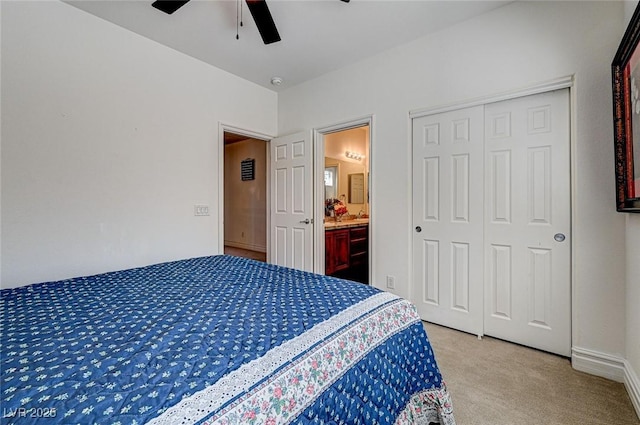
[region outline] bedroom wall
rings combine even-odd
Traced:
[[[218,128],[220,122],[264,134],[276,134],[277,94],[241,79],[60,2],[2,2],[2,80],[1,230],[2,234],[1,287],[10,287],[143,265],[168,260],[220,253],[218,205]],[[209,205],[210,216],[194,217],[194,204]]]
[[[0,192],[0,290],[2,287],[2,242],[1,244],[2,238],[2,197]],[[2,91],[2,56],[1,52],[2,38],[2,7],[0,3],[0,98]],[[2,136],[1,132],[2,126],[2,103],[0,100],[0,190],[2,187]]]
[[[640,214],[625,214],[626,223],[626,314],[626,358],[635,374],[629,375],[627,386],[630,392],[635,391],[635,397],[632,397],[636,411],[640,417],[640,331],[640,247]],[[626,1],[625,6],[625,18],[622,32],[626,28],[638,3],[637,1]]]
[[[610,64],[622,36],[623,2],[515,2],[484,15],[282,92],[279,96],[279,131],[281,135],[308,128],[323,127],[370,114],[374,115],[371,152],[373,251],[373,275],[376,286],[382,287],[386,275],[396,275],[396,293],[406,297],[410,296],[410,243],[411,179],[409,111],[459,102],[483,96],[505,92],[574,74],[573,143],[573,248],[574,268],[572,341],[574,348],[584,348],[597,355],[620,360],[625,356],[626,328],[638,330],[638,318],[626,319],[625,235],[637,222],[625,224],[625,217],[615,212],[611,104]]]
[[[627,379],[631,382],[626,386],[634,388],[636,395],[634,399],[636,411],[640,418],[640,314],[640,214],[627,214],[626,221],[626,258],[627,262],[626,275],[626,292],[626,310],[627,314],[626,321],[626,358],[635,374],[631,374]]]

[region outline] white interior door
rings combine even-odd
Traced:
[[[278,265],[309,271],[313,271],[313,177],[312,168],[313,160],[311,132],[302,132],[273,139],[270,144],[271,148],[270,162],[272,188],[271,193],[271,236],[270,241],[271,247],[271,262]]]
[[[570,148],[569,89],[564,89],[485,105],[485,112],[485,251],[485,334],[567,356],[570,352]]]
[[[483,322],[483,144],[484,131],[483,105],[413,119],[413,274],[415,284],[411,299],[418,309],[422,319],[482,336]]]

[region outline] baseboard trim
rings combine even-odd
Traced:
[[[635,371],[627,360],[624,360],[625,368],[624,383],[637,415],[640,419],[640,381]]]
[[[242,243],[242,242],[231,241],[225,240],[224,242],[225,246],[230,246],[236,248],[243,249],[260,252],[265,253],[267,252],[266,246],[262,246],[258,245]]]
[[[572,367],[576,370],[613,380],[624,384],[638,417],[640,418],[640,380],[636,372],[628,361],[621,357],[578,347],[572,347]]]
[[[624,358],[596,351],[578,347],[572,347],[572,365],[574,369],[594,375],[603,377],[618,382],[624,382],[625,360]]]

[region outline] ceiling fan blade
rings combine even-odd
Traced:
[[[252,15],[261,36],[265,45],[280,41],[281,39],[274,22],[271,14],[267,5],[266,0],[246,0],[247,5]]]
[[[164,12],[168,14],[172,14],[181,7],[186,4],[190,0],[157,0],[152,3],[153,7]]]

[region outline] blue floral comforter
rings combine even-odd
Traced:
[[[335,423],[353,424],[430,423],[454,424],[449,395],[443,383],[430,345],[414,307],[404,300],[369,286],[230,256],[213,256],[177,261],[128,270],[2,290],[0,305],[0,396],[3,424],[230,424]]]

